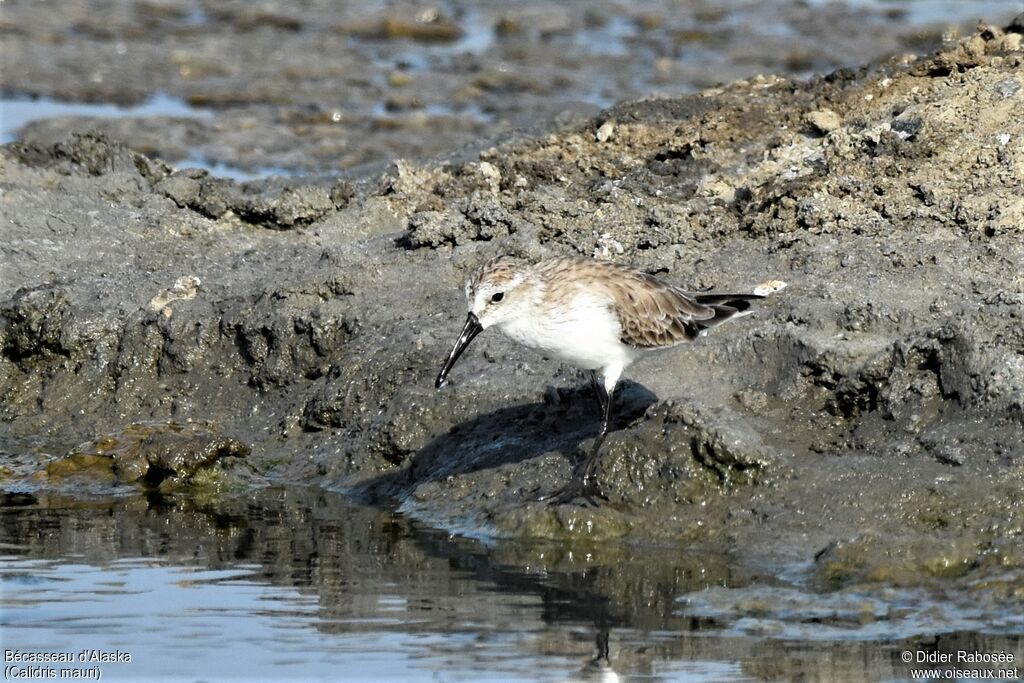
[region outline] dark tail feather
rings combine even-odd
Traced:
[[[751,306],[751,302],[758,301],[765,299],[767,297],[757,294],[698,294],[691,296],[699,303],[713,306],[718,305],[724,305],[735,309],[740,312],[748,310]]]
[[[733,318],[751,313],[752,303],[766,298],[765,296],[754,294],[700,294],[692,296],[694,300],[701,304],[711,307],[715,312],[714,318],[694,322],[702,333],[707,330],[716,327]]]

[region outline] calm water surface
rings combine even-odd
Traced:
[[[85,649],[130,656],[132,661],[15,665],[100,670],[103,680],[144,681],[304,680],[655,680],[678,681],[792,680],[801,671],[809,681],[907,680],[910,670],[898,660],[903,649],[953,650],[964,646],[1024,652],[1020,636],[954,630],[939,637],[899,632],[898,622],[846,623],[834,600],[796,619],[799,630],[787,631],[783,621],[733,624],[687,613],[679,597],[729,589],[785,591],[775,578],[739,572],[723,556],[666,548],[608,548],[606,556],[533,544],[483,544],[426,528],[388,511],[352,506],[335,494],[283,487],[209,504],[171,497],[134,497],[88,501],[8,494],[0,518],[3,649],[78,655]],[[597,658],[606,637],[609,658]],[[892,638],[877,638],[888,627]]]

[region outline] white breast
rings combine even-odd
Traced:
[[[584,369],[598,369],[610,366],[626,367],[634,359],[630,349],[620,341],[620,324],[610,308],[610,302],[582,293],[571,300],[571,305],[555,308],[547,308],[539,305],[531,308],[529,312],[498,324],[501,332],[513,340],[550,356],[564,360]]]

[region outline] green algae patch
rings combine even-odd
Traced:
[[[923,572],[928,575],[940,578],[956,578],[965,576],[975,563],[977,556],[976,552],[969,552],[959,553],[954,551],[925,558],[921,565]]]
[[[590,540],[595,541],[620,538],[628,533],[630,529],[629,521],[618,511],[608,508],[603,509],[568,505],[546,507],[542,510],[533,509],[535,513],[527,524],[533,538],[577,540]]]
[[[982,541],[977,538],[952,538],[938,539],[915,536],[892,537],[869,533],[864,533],[853,539],[835,544],[818,555],[815,571],[819,584],[830,589],[865,583],[882,583],[899,586],[913,586],[929,579],[958,579],[966,576],[981,565],[984,550]]]
[[[114,462],[109,456],[90,453],[72,453],[65,457],[48,464],[44,470],[47,476],[53,478],[62,478],[80,474],[87,474],[93,477],[113,481],[116,477],[114,473]]]
[[[214,426],[205,423],[169,421],[131,424],[119,433],[104,435],[77,447],[64,457],[47,464],[42,473],[52,481],[81,477],[112,483],[135,484],[167,490],[181,486],[192,486],[209,489],[218,489],[223,487],[223,474],[217,466],[230,464],[233,459],[243,458],[249,454],[249,448],[235,439],[220,434]]]

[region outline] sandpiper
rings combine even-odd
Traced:
[[[469,312],[464,327],[437,377],[436,388],[443,386],[452,367],[473,339],[482,331],[493,326],[514,341],[588,371],[601,408],[601,428],[586,458],[578,464],[568,485],[545,499],[558,504],[582,497],[591,502],[595,496],[603,498],[595,478],[599,449],[608,432],[614,390],[624,370],[643,353],[692,341],[723,322],[749,313],[752,303],[786,286],[776,280],[757,287],[752,294],[690,294],[643,272],[604,261],[584,258],[554,258],[530,265],[508,256],[499,256],[484,263],[464,283]],[[599,385],[596,372],[600,372],[603,380]]]

